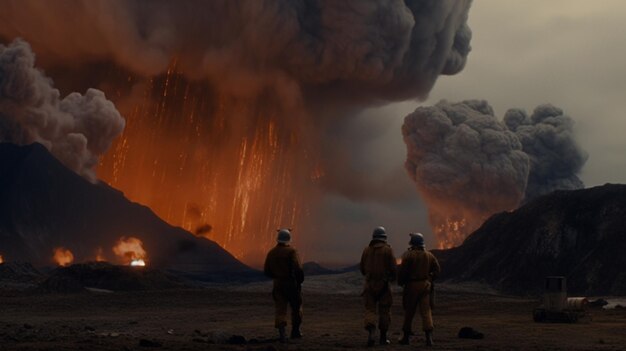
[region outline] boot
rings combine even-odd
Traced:
[[[404,332],[403,336],[399,341],[400,344],[403,345],[409,345],[410,343],[410,337],[411,333]]]
[[[389,339],[388,341],[387,334],[387,330],[380,330],[380,335],[379,344],[382,345],[390,345],[391,343]]]
[[[299,325],[293,325],[292,327],[290,339],[298,339],[303,337],[302,333],[301,333]]]
[[[286,335],[285,328],[286,327],[282,326],[278,328],[279,334],[279,342],[282,343],[286,343],[287,341]]]
[[[370,347],[374,346],[375,344],[374,333],[375,329],[372,327],[368,327],[367,329],[368,333],[367,346]]]
[[[426,340],[426,346],[433,346],[433,344],[432,331],[427,331],[425,332]]]

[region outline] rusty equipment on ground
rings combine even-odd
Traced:
[[[567,297],[566,278],[561,276],[551,276],[546,278],[545,289],[542,305],[533,311],[533,318],[535,322],[575,323],[581,321],[588,321],[592,320],[586,310],[588,302],[587,297]]]

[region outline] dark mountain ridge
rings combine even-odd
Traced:
[[[22,146],[6,143],[0,143],[0,253],[6,261],[27,261],[36,266],[51,266],[54,247],[60,246],[70,249],[75,257],[75,262],[93,261],[100,248],[109,262],[120,263],[111,250],[121,236],[131,236],[142,240],[149,265],[156,268],[176,271],[195,278],[212,280],[221,275],[257,276],[257,272],[243,264],[213,241],[196,236],[180,228],[169,225],[154,214],[149,208],[130,201],[120,192],[101,182],[92,184],[65,167],[51,155],[45,147],[39,144]]]
[[[538,293],[542,291],[545,276],[560,275],[567,277],[568,291],[572,294],[611,295],[626,295],[626,185],[607,184],[599,187],[569,191],[557,191],[534,200],[514,211],[494,215],[464,241],[462,245],[454,249],[434,252],[441,258],[443,267],[442,278],[459,281],[468,280],[485,282],[506,292],[521,294]]]

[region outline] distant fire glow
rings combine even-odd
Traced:
[[[0,255],[0,264],[4,263],[4,260],[2,255]]]
[[[143,247],[143,244],[141,240],[134,237],[123,237],[118,240],[117,244],[113,248],[113,252],[122,260],[124,264],[128,264],[134,266],[140,266],[145,265],[145,261],[147,254]]]
[[[73,254],[70,250],[63,247],[57,247],[59,248],[55,248],[54,253],[53,259],[56,264],[60,266],[66,266],[72,263],[74,259],[74,255]]]
[[[468,228],[466,228],[467,224],[467,219],[453,220],[448,218],[438,225],[434,226],[434,231],[438,240],[438,249],[449,249],[460,245],[464,240],[468,234]]]
[[[104,256],[102,248],[98,248],[96,256],[96,262],[105,262],[106,260],[105,256]]]
[[[130,266],[137,266],[141,267],[146,266],[146,264],[144,260],[142,259],[131,260]]]

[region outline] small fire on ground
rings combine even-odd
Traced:
[[[55,247],[53,259],[59,266],[66,266],[72,263],[74,259],[74,256],[70,250],[63,247],[57,247],[56,249]]]
[[[143,243],[140,239],[133,237],[121,237],[113,248],[113,252],[125,262],[123,263],[132,266],[146,266],[145,258],[147,258],[147,254],[143,247]]]

